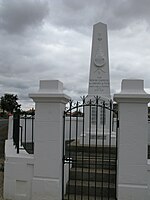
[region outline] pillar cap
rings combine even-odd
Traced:
[[[29,97],[33,99],[36,102],[56,102],[67,103],[70,99],[70,97],[64,94],[63,91],[63,83],[58,80],[40,80],[39,89],[37,93],[33,93],[29,94]]]
[[[143,102],[148,103],[150,100],[150,95],[145,92],[144,89],[144,81],[140,79],[124,79],[123,81],[122,79],[121,88],[121,92],[116,94],[114,94],[114,100],[117,102]]]
[[[144,81],[140,79],[123,79],[121,85],[121,93],[119,94],[146,94],[146,92],[144,90]]]
[[[63,83],[61,81],[57,80],[40,80],[39,89],[39,93],[63,93]]]

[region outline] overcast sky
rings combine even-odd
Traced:
[[[0,97],[5,93],[10,93],[17,94],[24,109],[32,107],[33,103],[28,97],[29,93],[37,91],[39,86],[39,80],[58,79],[64,83],[65,93],[73,99],[78,99],[81,95],[87,95],[90,64],[91,48],[92,34],[93,24],[100,22],[107,24],[108,32],[108,36],[111,90],[112,94],[119,91],[121,80],[127,78],[137,78],[144,79],[145,83],[145,87],[150,93],[150,4],[150,0],[59,0],[0,0],[0,91]]]

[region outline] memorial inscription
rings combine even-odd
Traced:
[[[89,83],[89,87],[92,88],[93,88],[94,93],[98,93],[99,95],[99,92],[103,92],[105,89],[106,88],[110,87],[110,84],[108,79],[90,79]]]

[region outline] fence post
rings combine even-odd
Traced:
[[[117,180],[118,184],[118,200],[149,200],[148,194],[147,169],[147,156],[148,134],[148,107],[147,105],[150,100],[150,95],[144,91],[143,80],[123,80],[121,87],[121,92],[114,95],[114,100],[118,103],[119,107],[119,126],[118,149],[118,176]]]
[[[40,199],[49,200],[60,200],[62,193],[62,152],[63,146],[62,148],[63,141],[62,137],[63,133],[63,114],[66,104],[70,99],[67,95],[63,94],[63,85],[60,81],[54,80],[49,80],[45,81],[40,81],[40,88],[38,93],[28,95],[34,100],[35,104],[35,120],[34,143],[34,156],[35,160],[34,165],[34,177],[32,183],[32,200],[42,200]]]
[[[12,139],[13,137],[13,115],[11,115],[10,117],[9,115],[8,128],[8,139]]]
[[[19,152],[19,135],[20,121],[20,116],[18,112],[16,112],[15,114],[14,112],[13,119],[13,138],[14,146],[15,144],[17,151],[17,155]]]

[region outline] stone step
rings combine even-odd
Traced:
[[[82,155],[69,156],[68,159],[69,157],[73,160],[82,160],[80,159],[92,161],[95,160],[110,160],[110,162],[114,162],[116,159],[116,157],[115,156],[103,155],[94,154],[92,155],[86,155],[82,154],[84,155],[80,154]]]
[[[103,182],[104,183],[91,181],[90,182],[86,181],[81,181],[69,180],[66,187],[66,194],[70,194],[85,195],[94,196],[101,197],[99,196],[108,197],[108,194],[111,198],[115,198],[116,194],[115,184],[110,183],[110,184]]]
[[[92,145],[88,146],[90,145],[76,143],[75,141],[74,141],[70,143],[66,143],[66,151],[74,152],[78,151],[76,152],[84,152],[89,154],[90,151],[90,153],[94,153],[96,152],[102,154],[100,153],[109,154],[111,151],[111,154],[116,154],[116,147],[114,146],[100,146]]]
[[[108,169],[115,170],[116,166],[116,161],[114,160],[108,161],[110,160],[104,159],[106,160],[98,159],[94,159],[96,158],[92,159],[92,157],[90,160],[85,158],[83,160],[82,158],[80,159],[75,160],[71,159],[70,162],[72,165],[72,167],[81,168],[92,168],[96,169],[95,168],[99,169],[103,168],[104,169]]]
[[[66,150],[65,154],[67,154],[64,156],[69,157],[75,158],[80,156],[81,157],[93,158],[95,157],[102,158],[102,157],[107,159],[111,158],[112,159],[116,159],[116,157],[117,155],[113,153],[105,153],[101,154],[103,153],[93,152],[95,153],[91,152],[87,152],[89,151],[84,152],[76,151],[72,151],[68,152],[70,151],[67,152]]]
[[[65,195],[63,199],[64,200],[108,200],[108,196],[107,198],[103,197],[105,198],[91,196],[87,196],[73,195]],[[109,198],[109,200],[115,200],[115,198]]]
[[[71,168],[70,171],[70,179],[73,180],[79,180],[90,181],[94,181],[101,182],[103,180],[105,182],[115,183],[116,175],[114,170],[109,170],[103,169],[105,170],[99,169],[94,169],[82,168],[84,169],[80,168]]]

